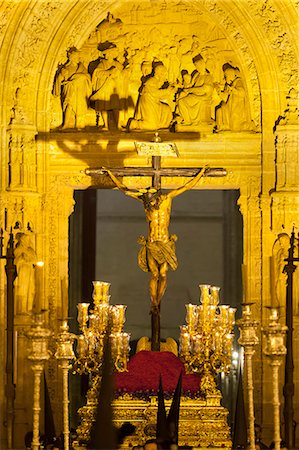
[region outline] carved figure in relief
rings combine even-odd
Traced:
[[[168,80],[170,84],[176,83],[176,82],[180,75],[180,60],[177,53],[177,47],[173,46],[171,46],[168,51]]]
[[[123,123],[120,124],[125,127],[126,127],[129,119],[133,117],[136,113],[139,95],[143,85],[144,74],[147,73],[147,64],[151,65],[150,66],[150,74],[152,71],[152,64],[148,62],[140,63],[140,56],[128,51],[127,56],[127,64],[125,68],[125,72],[124,77],[128,84],[128,93],[126,105],[127,109],[124,115]]]
[[[236,131],[242,131],[251,130],[252,128],[250,117],[248,101],[244,85],[238,69],[228,64],[224,64],[223,68],[225,83],[223,90],[218,87],[215,87],[220,98],[220,103],[216,108],[216,127],[217,131],[223,131],[227,130]]]
[[[276,304],[272,306],[280,305],[281,306],[285,304],[286,292],[286,275],[284,272],[284,268],[286,264],[285,260],[288,256],[288,250],[290,245],[290,241],[289,236],[285,233],[280,233],[278,237],[274,243],[273,248],[273,254],[274,268],[272,276],[274,277],[274,294],[276,298],[274,300]]]
[[[37,256],[34,250],[31,246],[30,237],[27,233],[20,232],[16,234],[16,241],[17,241],[14,253],[15,255],[15,262],[17,273],[14,285],[15,289],[16,309],[17,313],[22,313],[31,311],[33,309],[35,294],[35,270],[34,268],[37,261]]]
[[[212,123],[211,114],[211,105],[213,90],[214,88],[212,76],[207,72],[204,60],[201,55],[198,55],[192,59],[196,69],[189,80],[187,72],[185,73],[186,77],[183,81],[182,89],[177,98],[177,103],[178,123],[185,126],[203,123]]]
[[[10,185],[9,183],[11,189],[23,187],[24,183],[24,149],[23,140],[22,136],[18,135],[10,135],[9,148],[9,179]]]
[[[134,118],[129,120],[128,125],[129,129],[154,130],[166,128],[170,126],[172,119],[174,96],[176,91],[175,87],[166,84],[167,80],[167,69],[161,62],[154,67],[153,75],[151,76],[145,81],[141,91],[136,112]]]
[[[80,60],[80,52],[75,48],[71,48],[68,53],[68,61],[58,72],[55,80],[53,92],[54,96],[60,96],[63,110],[63,120],[62,129],[75,128],[82,129],[86,124],[86,118],[88,111],[88,100],[91,94],[91,80],[86,68],[84,66]]]
[[[122,29],[123,25],[121,19],[117,18],[115,18],[113,14],[110,12],[108,12],[106,18],[97,26],[96,31],[98,35],[98,42],[103,42],[115,40],[122,32]]]
[[[191,49],[193,44],[192,39],[193,38],[184,38],[179,41],[178,46],[177,53],[178,51],[178,57],[180,61],[180,71],[187,70],[191,75],[195,68],[194,62],[193,60],[194,55]]]
[[[19,98],[23,96],[23,103],[24,101],[24,94],[23,94],[21,89],[18,87],[15,92],[13,106],[11,112],[10,124],[14,124],[29,123],[28,119],[25,114],[24,111],[23,107],[21,106],[22,100]]]
[[[142,246],[138,255],[138,265],[143,271],[151,273],[151,277],[149,287],[151,299],[151,311],[159,311],[160,307],[160,303],[166,289],[166,275],[169,267],[175,271],[177,267],[177,260],[175,252],[175,242],[177,239],[176,235],[169,235],[169,227],[172,203],[172,199],[193,188],[198,182],[204,174],[207,168],[206,166],[194,177],[181,187],[168,192],[164,194],[161,190],[157,190],[153,188],[143,189],[137,191],[128,189],[110,170],[103,168],[103,172],[107,172],[116,187],[127,195],[142,202],[148,224],[148,237],[141,236],[138,241]]]
[[[92,77],[92,83],[93,93],[90,100],[95,102],[95,109],[98,114],[101,114],[104,125],[103,129],[118,128],[119,116],[120,110],[124,109],[124,72],[123,74],[124,66],[117,60],[119,52],[118,47],[109,47],[103,51],[105,58],[100,61],[98,66],[94,71]]]
[[[34,136],[27,136],[24,140],[24,164],[23,168],[24,178],[24,186],[28,188],[36,188],[36,144]]]
[[[298,93],[295,88],[291,88],[286,98],[287,100],[287,108],[284,112],[283,116],[280,116],[277,122],[277,124],[282,125],[298,125],[299,120],[298,103]]]

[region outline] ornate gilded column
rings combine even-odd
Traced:
[[[272,201],[271,209],[272,223],[272,230],[276,233],[280,233],[282,225],[287,230],[291,230],[293,223],[298,222],[299,206],[299,198],[298,194],[299,190],[299,127],[297,90],[291,88],[286,98],[287,108],[278,119],[275,128],[275,141],[276,159],[275,163],[276,181],[273,192],[271,193]]]
[[[34,385],[33,400],[33,431],[32,450],[39,450],[40,445],[39,436],[40,426],[39,428],[40,412],[40,392],[41,378],[44,368],[44,363],[49,359],[50,355],[48,348],[48,341],[52,333],[44,324],[41,313],[34,316],[34,322],[29,330],[26,334],[30,341],[30,352],[28,358],[31,362],[31,366],[34,374],[33,387]]]
[[[70,362],[74,359],[75,355],[73,349],[73,344],[76,336],[68,331],[69,329],[66,319],[61,326],[61,331],[57,338],[57,350],[55,354],[56,359],[60,362],[60,366],[62,370],[63,382],[63,424],[64,446],[64,450],[69,450],[69,404],[68,381],[68,372],[70,367]]]
[[[269,326],[262,329],[266,341],[266,345],[264,349],[264,353],[269,359],[272,370],[273,394],[273,410],[274,436],[275,450],[279,450],[281,441],[280,430],[280,410],[279,387],[279,369],[287,350],[284,344],[284,337],[287,331],[287,327],[279,324],[279,312],[278,308],[270,307],[270,311]]]
[[[261,188],[260,178],[257,176],[247,176],[246,185],[241,185],[241,194],[238,202],[243,218],[243,264],[246,268],[246,301],[254,302],[256,306],[252,310],[252,317],[262,323],[262,310],[261,306],[262,300],[262,263],[263,259],[262,254],[262,215],[260,194]],[[255,350],[255,358],[251,360],[254,373],[254,387],[256,402],[256,408],[255,413],[257,421],[261,421],[263,406],[263,397],[264,387],[263,383],[262,356],[261,346],[257,343]],[[247,382],[245,376],[244,383]]]
[[[248,410],[249,432],[249,450],[255,450],[255,437],[254,424],[255,420],[254,409],[254,398],[253,393],[254,389],[253,380],[253,376],[252,359],[255,352],[254,348],[259,342],[256,332],[257,331],[258,321],[252,319],[252,312],[251,307],[254,303],[243,303],[243,313],[242,318],[237,321],[237,324],[240,331],[240,337],[237,342],[244,348],[244,362],[246,369],[246,374],[248,398]]]

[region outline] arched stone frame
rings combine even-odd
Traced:
[[[296,65],[295,48],[295,31],[283,15],[286,6],[282,0],[264,2],[251,0],[249,12],[248,2],[240,3],[231,9],[228,2],[207,0],[195,3],[206,8],[217,23],[223,22],[222,27],[239,52],[252,87],[250,91],[255,111],[260,112],[262,103],[263,124],[260,150],[255,154],[257,167],[253,168],[249,160],[243,164],[247,167],[248,175],[245,181],[232,185],[238,187],[242,186],[240,202],[248,233],[244,232],[244,263],[248,263],[253,247],[258,244],[261,257],[256,265],[253,257],[249,263],[250,269],[249,276],[255,286],[261,286],[261,282],[269,277],[266,259],[269,254],[277,229],[271,222],[269,192],[275,185],[274,157],[275,153],[274,140],[272,129],[278,116],[285,108],[285,98],[289,88],[293,86]],[[47,113],[49,109],[53,77],[59,61],[64,61],[66,48],[73,44],[79,46],[109,10],[116,11],[122,2],[71,2],[46,2],[43,9],[35,6],[29,14],[24,3],[17,6],[13,2],[7,2],[1,30],[3,34],[3,50],[7,56],[7,64],[0,69],[7,91],[0,96],[4,99],[1,119],[3,150],[1,155],[2,189],[7,187],[7,162],[8,135],[6,128],[10,118],[14,95],[17,88],[21,89],[20,101],[24,111],[25,123],[32,126],[31,133],[49,132]],[[67,192],[69,211],[73,203],[70,199],[72,188],[60,187],[61,171],[51,166],[47,142],[37,141],[37,193],[34,207],[29,205],[26,189],[21,193],[10,192],[0,197],[2,204],[9,207],[13,203],[20,206],[29,218],[34,213],[37,233],[36,247],[39,253],[47,258],[49,239],[58,255],[60,247],[65,253],[65,229],[68,213],[62,212],[58,219],[54,210],[51,220],[47,213],[37,214],[35,210],[46,211],[51,204],[50,200],[57,201],[61,192]],[[49,285],[49,305],[53,301],[53,319],[60,311],[60,274],[68,271],[65,256],[59,257],[59,265],[53,255],[53,262],[48,264],[53,277]],[[272,205],[276,205],[272,212],[280,211],[282,205],[288,225],[296,212],[289,214],[289,208],[294,208],[284,193],[284,198],[276,202],[273,195]],[[262,282],[262,292],[253,288],[252,296],[265,304],[269,296],[267,282]],[[251,228],[259,219],[261,223],[260,234],[256,242],[251,235]],[[240,178],[240,170],[229,159],[225,158],[225,165],[232,170],[237,170]],[[75,163],[72,169],[75,178],[79,168],[85,168],[85,163],[81,166]],[[248,184],[261,187],[250,195]],[[100,161],[95,157],[89,161],[89,165]],[[214,163],[219,161],[212,156],[209,162]],[[82,185],[78,182],[83,188],[88,185],[86,178]],[[27,102],[31,95],[37,101]],[[259,181],[248,183],[255,176]],[[225,186],[222,181],[217,181],[216,185]],[[263,321],[263,313],[260,309],[258,313]],[[259,269],[263,276],[255,276]],[[18,33],[12,33],[20,24]],[[295,14],[291,6],[288,13]],[[52,235],[57,232],[57,242]],[[185,2],[193,7],[193,1]],[[55,221],[61,224],[55,229]],[[231,136],[232,141],[236,141],[237,137]],[[45,172],[52,173],[46,178]],[[63,212],[66,204],[61,204]],[[263,397],[258,394],[258,402]],[[260,219],[260,207],[263,213]],[[5,16],[8,24],[6,29]]]

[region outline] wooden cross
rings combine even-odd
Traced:
[[[141,167],[125,167],[121,168],[117,167],[110,168],[108,169],[112,170],[114,175],[119,177],[130,176],[139,176],[152,177],[152,187],[156,189],[161,189],[161,177],[194,177],[202,169],[198,167],[196,168],[174,168],[176,167],[165,168],[161,167],[161,156],[152,156],[152,167],[145,166]],[[221,177],[226,176],[227,172],[224,168],[208,168],[205,173],[203,177]],[[85,174],[92,176],[104,175],[102,169],[86,169]]]
[[[111,171],[115,177],[134,176],[144,176],[152,178],[152,187],[158,190],[161,188],[161,178],[178,176],[185,177],[195,177],[201,169],[199,168],[177,168],[173,167],[169,168],[161,168],[161,156],[178,156],[178,153],[175,144],[169,143],[161,143],[161,140],[156,133],[156,141],[151,143],[143,142],[134,142],[139,155],[146,155],[152,157],[152,167],[135,167],[111,168]],[[155,351],[159,350],[160,346],[160,314],[158,309],[151,312],[152,330],[151,349]],[[208,176],[217,177],[226,175],[226,170],[223,168],[210,168],[205,171],[204,176]],[[102,175],[105,173],[103,169],[88,169],[84,172],[91,176]]]

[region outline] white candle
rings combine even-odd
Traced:
[[[274,307],[277,304],[276,299],[276,291],[275,272],[275,262],[273,256],[270,256],[269,259],[270,271],[269,275],[270,281],[270,293],[271,303]]]
[[[37,261],[35,265],[35,300],[34,305],[32,305],[33,309],[37,311],[43,309],[44,305],[43,304],[43,289],[44,269],[44,262],[42,261]]]
[[[247,270],[247,266],[244,264],[242,264],[242,277],[243,295],[243,302],[246,303],[248,298],[248,285]]]

